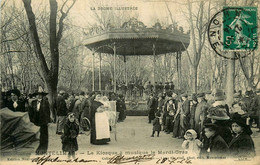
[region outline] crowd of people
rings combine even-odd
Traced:
[[[123,82],[117,84],[117,93],[125,96],[130,99],[138,99],[143,97],[145,93],[147,95],[149,95],[151,93],[157,93],[155,94],[161,93],[164,91],[168,92],[167,93],[174,90],[174,86],[173,82],[163,82],[165,83],[159,82],[158,84],[156,81],[153,85],[150,81],[145,85],[140,81],[135,81],[137,82],[131,81],[127,83],[127,85]],[[109,89],[112,90],[112,88]]]
[[[182,147],[197,156],[206,156],[219,157],[228,155],[238,157],[251,157],[255,156],[254,142],[251,137],[252,132],[251,128],[256,127],[260,131],[259,117],[260,113],[260,97],[252,91],[246,91],[243,96],[241,92],[234,94],[234,101],[232,105],[228,105],[225,101],[226,97],[224,92],[218,89],[211,93],[185,94],[178,94],[174,93],[174,86],[172,82],[162,88],[157,88],[148,83],[149,95],[147,102],[148,112],[148,122],[153,123],[152,138],[157,133],[158,138],[162,130],[167,134],[171,134],[173,138],[184,139]],[[56,135],[61,135],[62,149],[64,152],[68,152],[70,157],[75,157],[75,153],[78,149],[77,137],[86,131],[90,131],[90,140],[91,144],[107,144],[110,140],[110,135],[111,127],[108,110],[111,109],[108,101],[114,101],[118,115],[117,122],[121,122],[125,120],[126,116],[125,112],[126,108],[125,100],[122,94],[94,92],[89,93],[81,92],[78,94],[69,94],[62,90],[58,92],[58,95],[54,101],[53,106],[53,111],[50,110],[50,104],[43,89],[38,90],[28,96],[21,94],[19,90],[14,89],[2,94],[1,104],[0,108],[6,107],[15,112],[28,112],[31,122],[40,127],[40,143],[35,154],[43,154],[47,152],[48,146],[48,123],[53,122],[57,123]]]
[[[251,128],[256,127],[260,133],[259,121],[260,111],[260,96],[252,91],[246,91],[244,95],[237,93],[234,94],[234,101],[232,105],[228,105],[225,101],[226,97],[223,91],[218,89],[211,93],[201,93],[189,95],[185,94],[177,94],[173,92],[155,94],[151,92],[147,102],[148,112],[149,110],[148,121],[153,124],[152,136],[153,138],[156,131],[158,138],[161,130],[162,130],[167,134],[171,134],[173,138],[184,139],[182,147],[197,156],[206,157],[225,157],[229,156],[234,157],[251,157],[255,156],[255,152],[254,143],[251,137],[252,132]]]
[[[43,88],[40,88],[36,91],[28,95],[23,94],[17,89],[10,90],[1,94],[1,104],[0,108],[7,108],[14,112],[28,112],[29,116],[31,122],[40,127],[40,140],[39,145],[36,151],[36,154],[46,154],[48,147],[48,123],[57,123],[56,132],[57,135],[61,135],[62,149],[64,152],[68,152],[69,157],[75,157],[75,153],[78,149],[77,136],[84,133],[86,131],[90,131],[90,140],[91,144],[105,144],[110,141],[111,122],[123,122],[126,117],[125,113],[126,107],[123,95],[118,95],[114,93],[109,93],[103,94],[100,92],[93,92],[89,93],[81,92],[78,94],[68,94],[63,90],[59,91],[57,96],[54,100],[53,106],[53,110],[50,109],[50,103],[47,97],[46,97],[48,93],[44,92]],[[116,111],[110,112],[112,108],[108,101],[113,101],[115,102],[114,106]],[[118,120],[116,121],[111,121],[111,119]]]

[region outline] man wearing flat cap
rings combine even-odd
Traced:
[[[39,88],[38,92],[36,92],[32,95],[35,95],[37,99],[32,101],[31,105],[30,110],[32,114],[32,122],[36,125],[40,127],[40,143],[36,151],[36,154],[39,155],[46,154],[48,147],[48,123],[50,123],[50,109],[48,100],[45,96],[49,93],[44,92],[42,88]]]

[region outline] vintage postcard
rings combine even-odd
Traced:
[[[259,0],[2,0],[0,8],[1,16],[0,92],[1,154],[0,164],[64,165],[69,164],[88,164],[92,165],[113,164],[185,164],[224,164],[258,165],[260,160],[260,54],[258,42],[259,34]]]

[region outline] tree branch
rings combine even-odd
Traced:
[[[35,21],[35,16],[32,10],[31,4],[31,0],[23,0],[24,5],[27,15],[29,23],[30,30],[32,41],[33,41],[34,49],[36,55],[39,60],[42,70],[43,74],[46,76],[47,76],[49,71],[46,61],[42,52],[41,46],[39,38]]]
[[[71,9],[74,5],[76,1],[77,0],[73,0],[73,2],[71,6],[70,6],[66,12],[63,11],[65,4],[69,1],[67,0],[66,0],[62,6],[61,11],[60,11],[62,15],[61,16],[59,22],[59,29],[57,35],[57,42],[59,43],[62,37],[62,34],[64,26],[64,20]]]
[[[18,37],[13,39],[10,39],[8,40],[9,39],[1,41],[1,44],[5,42],[15,41],[21,38],[25,35],[29,33],[27,32]]]

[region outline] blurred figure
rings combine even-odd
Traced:
[[[198,103],[197,99],[196,94],[192,94],[192,100],[190,102],[190,128],[193,129],[194,129],[195,125],[195,111]]]
[[[188,96],[187,94],[183,94],[182,96],[181,94],[182,101],[183,99],[182,108],[180,114],[180,121],[181,133],[181,137],[184,137],[185,132],[189,129],[190,125],[190,101],[188,100]]]
[[[149,115],[148,113],[149,124],[150,122],[151,124],[151,121],[155,118],[156,108],[157,110],[157,105],[156,100],[153,94],[151,93],[147,102],[147,107]]]
[[[123,95],[119,95],[119,96],[116,102],[116,111],[120,113],[119,114],[118,122],[120,122],[124,121],[126,117],[125,113],[126,107],[124,97]]]
[[[158,138],[161,130],[161,126],[160,119],[161,115],[159,111],[156,113],[156,114],[155,118],[153,122],[153,131],[151,137],[154,137],[155,132],[157,132],[157,136]]]
[[[59,92],[54,104],[54,108],[56,109],[57,117],[57,125],[56,134],[61,135],[63,132],[64,126],[66,119],[66,118],[68,111],[64,97],[65,91],[62,90]]]
[[[206,115],[206,114],[208,107],[207,103],[204,97],[205,97],[205,94],[203,93],[199,93],[197,96],[198,102],[195,112],[195,126],[194,128],[196,132],[201,132],[202,130],[202,129]]]

